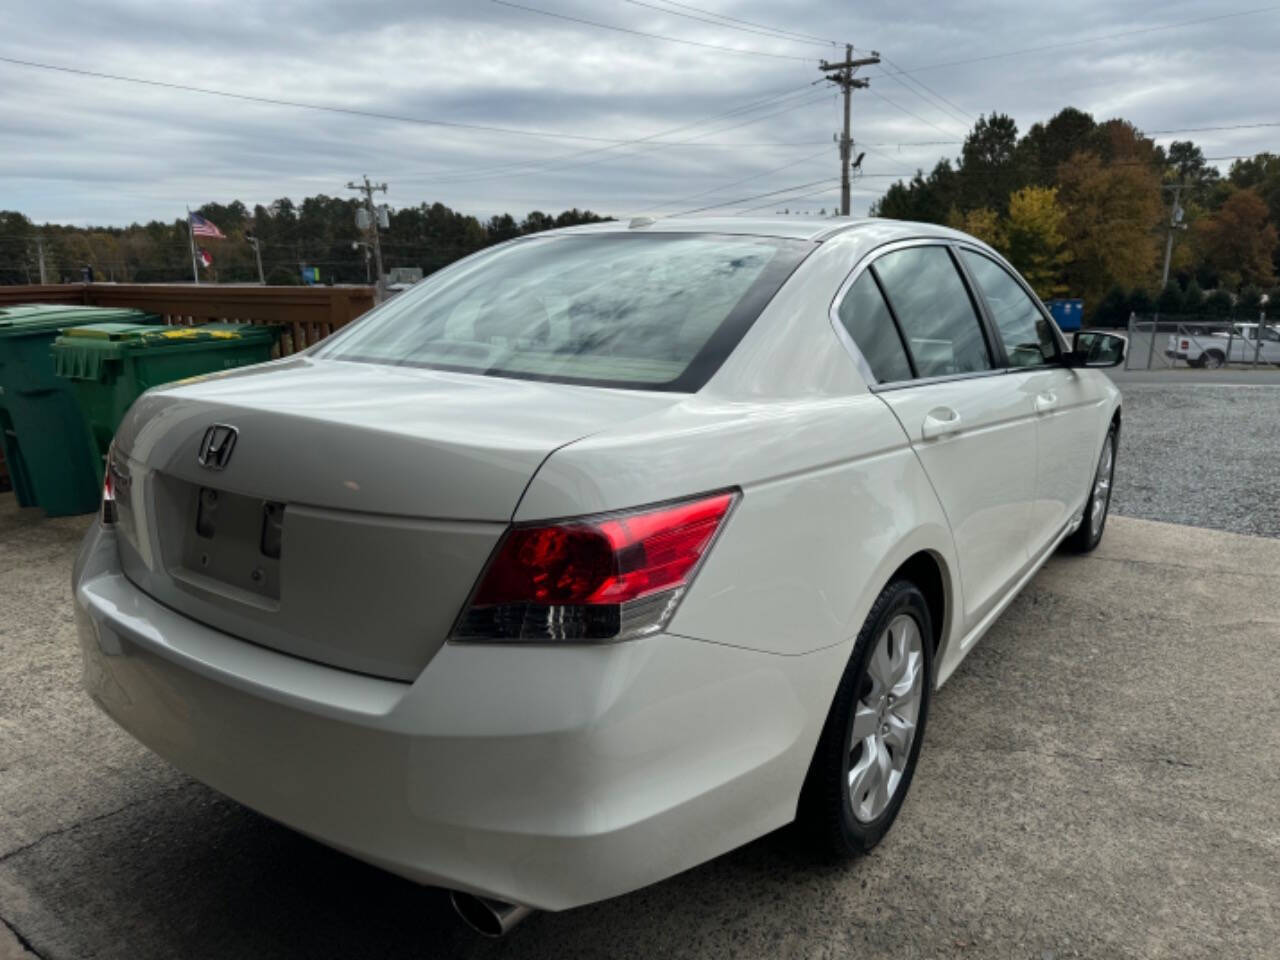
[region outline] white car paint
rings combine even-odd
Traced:
[[[564,909],[636,889],[709,859],[788,822],[851,646],[876,596],[905,560],[924,554],[939,566],[944,592],[934,683],[939,685],[1080,518],[1102,444],[1120,403],[1116,389],[1097,371],[1056,368],[1007,371],[877,392],[831,320],[841,283],[890,244],[919,238],[977,244],[960,233],[914,223],[781,220],[660,221],[651,231],[788,235],[821,240],[702,389],[692,394],[650,394],[365,366],[308,355],[238,375],[151,392],[122,428],[118,442],[132,477],[133,534],[95,523],[74,572],[75,605],[89,694],[125,729],[180,768],[248,806],[356,856],[417,880],[545,909]],[[663,633],[613,644],[485,644],[446,642],[437,625],[420,665],[405,676],[372,676],[322,660],[329,654],[272,640],[273,613],[232,611],[214,596],[163,581],[162,514],[153,506],[169,472],[194,471],[192,429],[229,417],[242,427],[239,456],[255,462],[239,493],[288,499],[295,480],[311,505],[296,522],[321,535],[325,524],[348,524],[355,545],[378,523],[419,531],[444,522],[462,541],[498,536],[494,524],[581,516],[736,486],[742,496]],[[381,642],[379,609],[318,572],[295,589],[334,596],[334,617],[365,609],[368,643]],[[334,428],[356,445],[346,474],[307,450],[311,440]],[[297,439],[251,452],[248,424],[287,417]],[[428,540],[410,538],[385,559],[361,546],[359,565],[408,564]],[[419,469],[378,471],[379,444],[395,447]],[[448,412],[436,422],[420,403],[437,394]],[[943,407],[959,415],[959,424],[927,425]],[[626,224],[603,224],[570,233],[626,231]],[[386,620],[401,636],[409,621],[399,612]],[[313,550],[332,557],[334,547],[317,534]],[[493,471],[466,472],[470,455]],[[407,665],[398,646],[383,653]],[[140,534],[150,551],[126,543]]]

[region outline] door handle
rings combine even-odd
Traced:
[[[960,413],[949,407],[938,407],[929,411],[923,421],[921,429],[922,440],[927,440],[941,437],[959,430],[961,422]]]
[[[1044,392],[1036,395],[1034,402],[1035,411],[1038,413],[1046,413],[1054,409],[1057,404],[1057,396],[1051,392]]]

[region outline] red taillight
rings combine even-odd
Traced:
[[[1182,340],[1180,346],[1180,350],[1187,351],[1189,348],[1189,340]]]
[[[114,486],[111,469],[111,456],[107,455],[102,496],[101,519],[104,524],[116,524],[117,516]]]
[[[584,640],[623,639],[661,630],[713,540],[737,495],[725,492],[694,501],[600,517],[514,528],[504,537],[454,635],[461,639],[519,640],[573,639]]]

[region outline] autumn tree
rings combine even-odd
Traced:
[[[1240,189],[1234,191],[1217,211],[1195,223],[1195,241],[1203,262],[1218,273],[1221,284],[1236,288],[1242,283],[1266,286],[1274,282],[1276,275],[1272,259],[1277,243],[1277,229],[1268,219],[1267,205],[1254,189]]]
[[[1269,218],[1273,224],[1280,225],[1280,156],[1264,152],[1252,157],[1233,162],[1227,178],[1231,186],[1239,188],[1251,188],[1260,196],[1267,205]],[[1272,253],[1273,263],[1280,272],[1280,245]]]
[[[1030,186],[1014,192],[1009,199],[1009,213],[1003,227],[1004,249],[1011,262],[1041,297],[1046,299],[1063,294],[1067,290],[1063,275],[1065,266],[1071,259],[1065,247],[1064,223],[1066,215],[1057,199],[1058,188]]]
[[[999,215],[992,208],[984,207],[969,210],[963,213],[954,206],[947,217],[947,225],[970,235],[1003,252],[1005,248],[1005,237]]]
[[[1063,231],[1072,259],[1065,269],[1068,285],[1072,292],[1094,302],[1113,286],[1133,287],[1148,285],[1153,281],[1159,254],[1156,229],[1164,216],[1159,177],[1154,168],[1138,163],[1105,165],[1096,153],[1078,153],[1060,168],[1058,200],[1064,209]]]
[[[1090,145],[1086,151],[1096,153],[1105,165],[1149,165],[1153,168],[1162,167],[1167,159],[1151,138],[1143,135],[1137,127],[1128,121],[1117,118],[1103,122],[1097,126],[1088,139]]]

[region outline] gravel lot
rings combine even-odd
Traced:
[[[1122,434],[1112,511],[1122,515],[1280,538],[1280,386],[1233,386],[1192,383],[1168,384],[1120,383],[1124,397]]]

